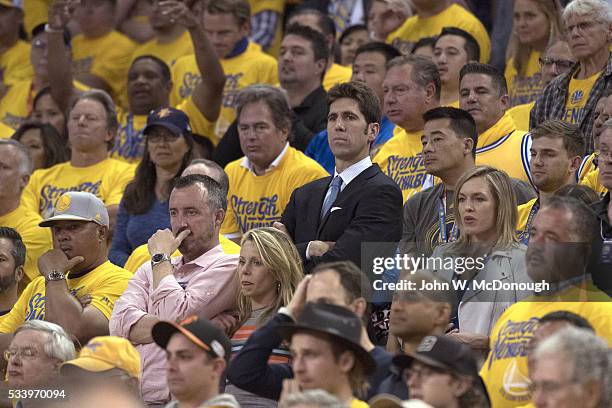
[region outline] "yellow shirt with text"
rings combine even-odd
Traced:
[[[71,42],[73,57],[73,75],[86,74],[92,74],[104,80],[111,88],[113,97],[116,102],[122,100],[122,105],[126,106],[127,100],[126,96],[127,76],[132,56],[137,45],[130,38],[115,30],[113,30],[108,33],[98,38],[88,38],[81,34],[76,35]]]
[[[278,83],[278,72],[276,60],[267,54],[263,53],[257,44],[250,42],[244,52],[234,57],[220,60],[226,78],[220,115],[215,125],[215,132],[216,137],[213,143],[217,144],[236,117],[235,106],[235,100],[239,91],[252,84],[267,84],[274,85]],[[171,103],[175,104],[190,96],[201,78],[194,55],[188,55],[177,60],[172,69],[172,76],[174,85],[171,95]]]
[[[373,162],[379,165],[383,173],[393,179],[398,185],[402,191],[403,199],[404,203],[413,195],[422,190],[427,178],[422,155],[422,142],[421,144],[422,131],[414,132],[408,132],[401,130],[402,131],[386,142],[373,159]]]
[[[68,191],[80,191],[92,193],[98,197],[108,206],[118,205],[121,200],[125,187],[134,177],[135,166],[110,158],[108,158],[98,163],[87,167],[73,167],[70,162],[58,164],[47,169],[36,170],[32,175],[28,184],[22,194],[21,205],[30,210],[39,213],[44,219],[51,215],[57,199],[64,193]]]
[[[395,31],[388,35],[387,42],[393,45],[397,48],[404,54],[409,54],[414,44],[419,40],[426,37],[434,37],[440,34],[441,30],[445,27],[456,27],[464,30],[470,33],[476,40],[480,47],[480,62],[485,63],[489,61],[491,45],[489,36],[485,28],[479,20],[470,12],[457,4],[453,4],[441,12],[433,16],[424,18],[415,15],[409,18]]]
[[[530,401],[527,361],[527,345],[532,338],[540,318],[553,311],[569,311],[584,317],[594,327],[596,334],[602,337],[612,344],[612,305],[610,297],[590,286],[588,292],[571,288],[564,296],[547,301],[543,299],[539,302],[522,301],[514,304],[506,310],[498,320],[490,335],[490,352],[480,372],[485,383],[491,400],[491,407],[515,408]],[[589,301],[573,301],[583,297]]]
[[[287,148],[277,167],[260,176],[255,176],[252,171],[240,165],[244,158],[239,159],[228,164],[225,170],[229,178],[230,186],[228,194],[228,208],[221,229],[221,234],[240,234],[257,227],[271,226],[274,222],[279,221],[294,190],[312,181],[325,177],[330,176],[318,163],[292,147]]]
[[[507,111],[502,118],[490,128],[478,136],[478,140],[476,152],[476,165],[487,165],[505,171],[510,177],[529,182],[530,138],[528,133],[517,129],[510,115]]]
[[[133,60],[140,56],[147,55],[152,55],[162,60],[170,67],[182,56],[194,54],[193,45],[189,34],[186,30],[182,35],[175,40],[169,43],[162,44],[155,38],[147,42],[136,47],[129,64],[130,66]]]
[[[34,74],[30,57],[31,48],[30,44],[22,40],[18,40],[12,47],[0,54],[0,81],[6,85],[10,85],[19,81],[31,79]]]
[[[24,266],[24,270],[25,274],[23,283],[26,284],[40,275],[38,269],[38,258],[47,251],[52,249],[53,244],[50,228],[39,227],[39,222],[43,221],[38,213],[27,209],[23,206],[19,206],[18,208],[11,212],[0,217],[0,226],[9,227],[14,229],[19,233],[26,248],[26,260]]]
[[[515,106],[534,102],[541,93],[544,87],[544,83],[540,74],[540,66],[539,64],[540,52],[534,50],[530,52],[525,71],[525,76],[519,76],[517,71],[514,66],[514,60],[512,57],[507,61],[504,75],[507,81],[508,89],[508,94],[510,98],[510,106]]]
[[[323,79],[323,86],[326,91],[328,91],[335,85],[340,83],[349,82],[352,76],[352,68],[333,63],[332,65],[326,72]]]
[[[110,319],[115,302],[122,294],[127,287],[128,282],[133,274],[107,261],[96,268],[82,276],[71,279],[68,273],[67,280],[68,289],[73,296],[80,298],[87,294],[92,296],[91,305],[103,313],[106,318]],[[9,313],[0,319],[0,333],[13,333],[23,322],[31,320],[45,320],[45,280],[44,276],[39,276],[26,287]]]
[[[535,104],[535,101],[532,102],[515,106],[511,108],[507,111],[512,118],[515,123],[517,129],[527,130],[529,127],[530,112]]]
[[[151,255],[149,254],[147,244],[144,244],[134,249],[128,258],[123,268],[133,273],[134,273],[145,263],[151,261]],[[240,254],[240,246],[219,233],[219,242],[223,250],[227,254]],[[171,259],[182,255],[177,249],[171,256]]]
[[[599,76],[602,74],[599,72],[586,79],[581,79],[571,78],[568,89],[568,95],[565,107],[565,114],[562,120],[568,123],[578,124],[582,118],[584,109],[588,100],[590,92]]]

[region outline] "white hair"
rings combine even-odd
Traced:
[[[583,16],[590,15],[597,21],[608,24],[612,24],[612,6],[606,0],[572,0],[565,8],[562,15],[564,22],[567,22],[570,16],[577,15]]]
[[[534,352],[533,357],[536,362],[543,357],[556,356],[570,363],[573,368],[572,373],[572,381],[578,383],[584,383],[594,379],[602,385],[602,392],[599,407],[609,407],[612,400],[612,352],[605,340],[586,329],[571,326],[562,329],[540,343]]]
[[[57,359],[63,362],[76,358],[76,350],[73,342],[63,328],[56,324],[41,320],[30,320],[25,322],[17,328],[14,334],[28,330],[40,332],[46,334],[47,338],[43,345],[43,350],[49,358]]]
[[[21,175],[31,175],[33,171],[33,164],[31,156],[29,151],[26,146],[19,142],[15,140],[11,139],[0,139],[0,146],[11,146],[17,150],[17,154],[21,156],[19,160],[19,170]]]

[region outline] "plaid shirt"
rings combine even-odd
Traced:
[[[530,118],[530,129],[532,129],[540,123],[549,119],[563,119],[565,113],[565,109],[569,86],[571,79],[578,69],[580,64],[576,64],[569,73],[561,75],[553,80],[544,90],[537,100],[531,111]],[[585,136],[586,154],[591,154],[594,150],[592,135],[592,131],[594,119],[594,112],[596,104],[608,88],[612,88],[612,54],[609,58],[603,73],[596,81],[590,93],[579,123],[580,128]]]
[[[252,16],[251,21],[252,29],[251,40],[259,44],[263,50],[267,50],[271,45],[274,39],[279,18],[279,14],[277,12],[270,10],[265,10]]]

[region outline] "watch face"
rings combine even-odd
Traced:
[[[164,258],[164,254],[154,254],[152,258],[152,261],[156,263],[159,262],[161,262]]]

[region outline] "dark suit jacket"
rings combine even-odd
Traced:
[[[361,242],[399,242],[402,231],[402,196],[401,191],[394,181],[383,173],[377,164],[373,164],[354,179],[341,191],[326,217],[320,221],[320,213],[326,192],[331,182],[332,176],[314,181],[294,190],[282,217],[282,221],[294,241],[303,260],[306,271],[310,271],[317,263],[345,260],[353,261],[357,265],[361,265]],[[334,248],[323,255],[306,260],[306,249],[309,242],[315,240],[336,242]]]

